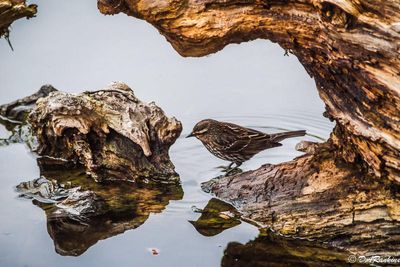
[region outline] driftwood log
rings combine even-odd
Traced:
[[[0,115],[10,120],[17,129],[27,120],[30,129],[26,131],[36,137],[37,143],[35,150],[39,155],[53,158],[57,158],[83,166],[86,170],[87,174],[99,182],[107,180],[149,181],[167,183],[179,183],[179,178],[169,157],[169,149],[179,136],[182,130],[181,123],[174,118],[168,118],[161,109],[152,102],[148,104],[142,102],[134,96],[133,91],[126,85],[122,83],[114,83],[102,90],[77,94],[70,94],[58,91],[50,86],[44,86],[36,94],[0,107]],[[26,141],[30,137],[24,136],[17,139],[13,134],[10,143],[16,140]],[[14,133],[22,133],[15,129]]]
[[[236,205],[245,217],[252,219],[281,233],[300,237],[315,238],[349,248],[355,252],[377,252],[398,254],[400,246],[400,210],[399,206],[400,156],[400,2],[396,0],[192,0],[185,1],[167,0],[156,1],[137,0],[98,0],[99,10],[105,14],[116,14],[120,12],[148,21],[158,29],[182,56],[202,56],[216,52],[231,43],[238,43],[259,38],[269,39],[297,57],[307,71],[315,80],[320,97],[326,105],[326,117],[336,122],[336,126],[328,142],[305,150],[314,152],[289,162],[276,165],[266,165],[255,171],[221,179],[207,183],[204,187],[224,199]]]
[[[9,31],[9,27],[14,21],[24,17],[31,18],[36,14],[37,10],[37,6],[33,4],[27,5],[25,0],[0,0],[0,37],[4,36],[8,39]]]

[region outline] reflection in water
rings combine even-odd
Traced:
[[[313,242],[304,240],[285,239],[269,232],[261,235],[254,240],[249,242],[244,245],[236,242],[230,242],[225,250],[221,263],[221,267],[263,267],[261,266],[276,267],[285,266],[292,267],[313,266],[317,267],[324,266],[364,266],[359,264],[352,265],[347,262],[349,254],[336,249],[320,246]]]
[[[196,229],[199,233],[205,236],[213,236],[218,234],[228,229],[236,226],[241,223],[239,216],[235,208],[231,205],[215,198],[212,198],[208,203],[204,209],[200,211],[203,214],[195,221],[189,221]]]
[[[178,185],[164,185],[160,186],[147,184],[119,183],[97,183],[85,175],[84,170],[68,170],[70,166],[65,165],[65,162],[47,158],[40,158],[38,161],[42,177],[29,182],[24,182],[17,186],[17,191],[24,197],[32,198],[34,204],[42,208],[46,212],[48,233],[54,242],[56,252],[61,255],[76,256],[83,254],[87,249],[99,241],[122,233],[128,230],[137,228],[145,222],[151,213],[160,213],[171,200],[180,200],[183,196],[182,188]]]

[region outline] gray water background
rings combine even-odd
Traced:
[[[294,56],[284,56],[284,51],[277,45],[263,39],[238,45],[230,45],[218,53],[200,58],[184,58],[178,55],[164,38],[149,24],[122,14],[111,16],[100,15],[96,7],[96,1],[60,0],[45,1],[36,0],[39,10],[37,17],[30,20],[18,20],[12,27],[11,39],[15,52],[11,51],[5,40],[0,40],[0,103],[6,103],[33,93],[44,84],[51,84],[60,90],[71,92],[100,89],[113,81],[123,81],[133,88],[137,96],[144,101],[155,101],[168,115],[177,117],[184,125],[183,137],[188,133],[196,122],[205,118],[214,118],[273,132],[281,128],[289,130],[305,129],[311,134],[324,138],[328,137],[332,124],[322,117],[323,105],[317,94],[314,83]],[[79,257],[63,257],[55,252],[53,243],[47,232],[44,212],[27,200],[18,198],[14,188],[18,183],[38,178],[39,172],[34,156],[21,144],[0,148],[0,266],[214,266],[218,266],[226,246],[231,241],[246,242],[256,237],[259,232],[254,226],[244,223],[213,237],[205,237],[199,234],[188,221],[197,219],[200,215],[191,211],[191,206],[204,207],[211,196],[201,191],[200,183],[218,175],[219,171],[216,167],[227,163],[212,156],[197,140],[179,138],[171,150],[171,157],[181,178],[185,194],[182,200],[171,202],[162,213],[152,215],[143,225],[138,228],[99,242]],[[242,166],[245,170],[254,169],[265,163],[276,163],[289,160],[302,154],[294,150],[295,144],[303,139],[318,141],[314,136],[284,140],[284,146],[263,152]],[[148,248],[157,248],[161,253],[157,256],[151,255]],[[10,134],[0,125],[0,138]]]

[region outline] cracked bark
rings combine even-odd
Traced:
[[[98,0],[98,7],[103,14],[116,14],[120,12],[148,21],[158,29],[182,56],[202,56],[216,52],[231,43],[238,43],[261,38],[271,40],[296,56],[307,71],[315,80],[319,95],[326,105],[326,116],[337,123],[328,142],[314,147],[314,152],[286,163],[264,166],[258,170],[214,181],[204,186],[218,196],[235,204],[244,215],[281,233],[295,236],[315,238],[358,251],[390,251],[395,253],[399,243],[399,219],[400,147],[400,2],[396,0],[324,0],[188,0],[184,1],[170,0],[159,1],[139,0]],[[373,246],[375,241],[381,247]]]

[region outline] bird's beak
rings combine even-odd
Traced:
[[[186,135],[186,138],[193,137],[195,136],[192,131],[187,137]]]

